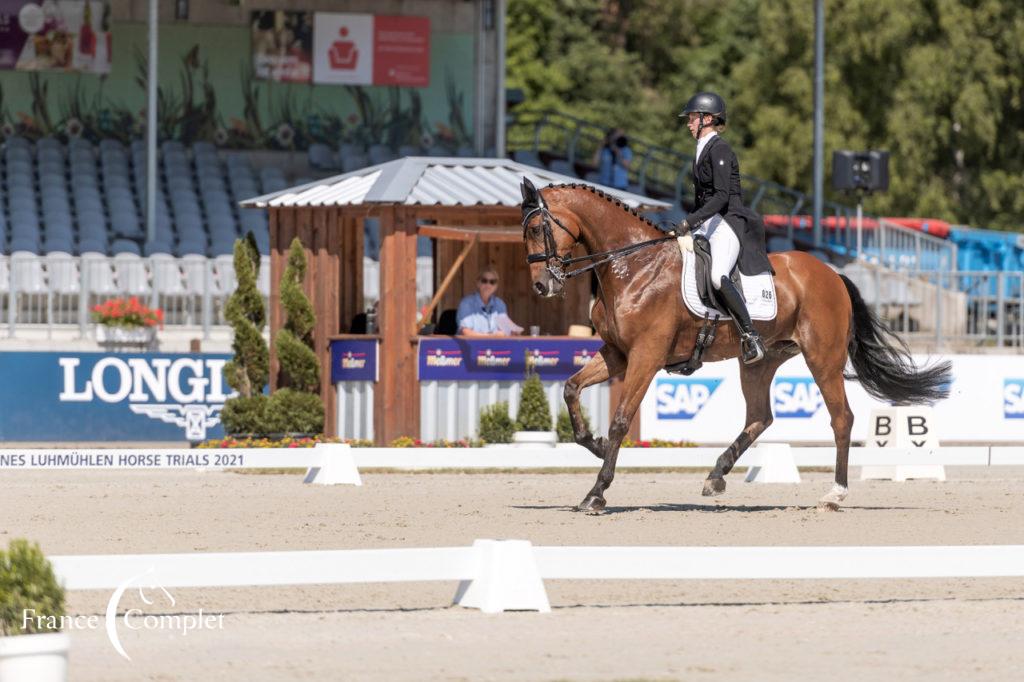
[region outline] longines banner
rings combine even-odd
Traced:
[[[419,347],[418,380],[466,381],[523,380],[528,366],[546,380],[564,380],[578,371],[592,359],[604,342],[599,339],[577,338],[457,338],[421,338]]]
[[[953,363],[953,380],[949,398],[934,405],[939,441],[992,442],[1024,442],[1024,355],[948,355]],[[738,363],[734,360],[707,364],[692,377],[684,377],[658,373],[641,405],[641,434],[643,438],[685,439],[703,443],[730,443],[744,427],[745,403],[740,384]],[[833,437],[829,414],[819,389],[802,357],[798,356],[783,364],[774,377],[770,398],[775,421],[761,437],[768,441],[809,442],[831,442]],[[872,410],[889,406],[871,398],[856,381],[846,381],[846,389],[849,403],[854,414],[853,440],[865,440]],[[920,363],[929,359],[918,355],[915,360]]]
[[[224,436],[219,417],[225,400],[234,394],[223,378],[223,367],[231,356],[219,354],[123,354],[64,352],[0,352],[0,439],[18,441],[182,441]]]

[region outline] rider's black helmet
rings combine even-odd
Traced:
[[[718,94],[711,92],[699,92],[688,100],[682,112],[679,116],[684,117],[691,113],[704,113],[713,115],[716,119],[715,124],[720,125],[726,123],[726,106],[724,101]]]

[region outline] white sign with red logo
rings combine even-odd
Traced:
[[[429,86],[430,56],[430,18],[407,16],[377,16],[368,14],[326,13],[317,12],[314,21],[314,40],[313,79],[315,83],[369,85],[390,85],[424,87]]]
[[[313,81],[319,83],[368,85],[373,83],[373,57],[374,15],[365,14],[316,13],[314,24],[314,58]]]

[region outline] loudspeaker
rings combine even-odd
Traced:
[[[832,185],[835,190],[857,190],[870,192],[887,191],[889,183],[889,174],[888,170],[889,152],[876,150],[860,152],[842,150],[833,152]]]

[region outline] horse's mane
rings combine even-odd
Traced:
[[[584,183],[565,183],[563,184],[550,184],[545,188],[550,189],[562,189],[567,188],[571,189],[586,190],[604,199],[641,221],[657,229],[657,225],[652,221],[646,217],[641,215],[636,208],[631,208],[618,199],[604,191],[592,185]]]

